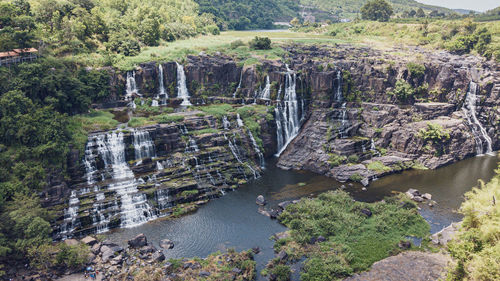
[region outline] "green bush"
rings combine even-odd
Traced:
[[[407,64],[407,67],[409,71],[410,77],[414,78],[412,79],[421,80],[423,77],[424,79],[426,67],[423,65],[411,62]]]
[[[356,173],[354,174],[352,174],[349,178],[351,181],[356,182],[361,182],[363,180],[363,176],[359,175],[361,174]]]
[[[247,45],[240,39],[233,41],[230,43],[230,48],[233,49],[237,49],[239,47]]]
[[[425,141],[429,141],[433,143],[438,144],[444,142],[445,142],[450,139],[450,136],[449,131],[443,129],[443,128],[440,124],[430,123],[427,123],[427,128],[423,129],[425,128],[420,129],[417,136]]]
[[[389,94],[394,96],[401,102],[406,102],[414,97],[415,91],[415,90],[410,84],[405,81],[401,79],[396,82],[396,83],[395,87],[393,91],[389,92]]]
[[[276,266],[269,270],[269,275],[270,273],[273,277],[273,280],[280,281],[286,281],[290,280],[291,272],[291,270],[289,266],[281,264],[276,265]]]
[[[354,154],[352,155],[350,155],[347,160],[348,160],[349,163],[357,163],[359,162],[359,158],[358,155]]]
[[[336,167],[342,165],[347,159],[347,157],[341,155],[335,154],[330,154],[329,160],[328,162],[330,165],[330,167]]]
[[[258,50],[267,50],[272,48],[271,45],[271,40],[267,37],[259,37],[257,36],[249,42],[249,46],[253,49]]]
[[[382,162],[378,161],[376,161],[369,163],[367,166],[368,169],[378,172],[387,172],[392,171],[392,168],[389,167],[384,165]]]
[[[89,258],[90,250],[88,246],[82,243],[73,246],[69,246],[64,243],[60,243],[59,250],[56,256],[56,262],[58,265],[62,265],[68,268],[77,268],[79,269],[87,263]]]

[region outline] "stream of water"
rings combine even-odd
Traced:
[[[259,272],[274,255],[272,248],[273,242],[269,238],[275,233],[287,230],[284,226],[258,213],[258,207],[255,203],[256,197],[260,194],[264,195],[269,203],[268,207],[274,207],[281,201],[295,199],[339,188],[342,184],[332,179],[309,172],[285,171],[276,167],[275,160],[270,160],[265,171],[261,177],[219,199],[215,199],[203,206],[194,214],[171,220],[157,220],[132,228],[114,230],[109,235],[108,239],[123,245],[130,239],[143,232],[157,248],[160,240],[167,238],[175,242],[175,248],[164,251],[167,258],[204,257],[213,252],[233,248],[239,251],[257,247],[261,247],[261,253],[255,256]],[[416,188],[423,192],[430,192],[438,205],[432,208],[422,204],[421,214],[431,223],[431,232],[435,233],[452,222],[460,221],[461,217],[456,211],[463,200],[463,195],[477,184],[477,180],[490,181],[499,162],[498,156],[482,156],[469,159],[435,170],[413,170],[385,177],[372,183],[366,191],[362,191],[360,185],[345,185],[355,199],[363,201],[377,201],[398,191],[403,193],[410,188]]]

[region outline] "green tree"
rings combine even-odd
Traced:
[[[388,21],[393,14],[394,13],[392,7],[389,3],[384,0],[372,0],[368,2],[361,8],[362,18],[366,20],[387,21]]]

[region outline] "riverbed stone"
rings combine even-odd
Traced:
[[[259,195],[256,199],[256,204],[261,206],[265,206],[267,203],[263,195]]]
[[[285,250],[281,250],[278,254],[278,256],[277,256],[280,261],[283,261],[287,259],[288,257],[288,255],[286,251]]]
[[[428,193],[426,193],[422,195],[422,199],[423,198],[427,200],[431,200],[432,199],[432,195]]]
[[[366,208],[362,208],[360,212],[368,217],[371,217],[372,215],[372,211]]]
[[[174,248],[174,244],[171,240],[167,239],[164,239],[160,241],[160,247],[166,249],[170,249]]]
[[[93,237],[89,236],[84,237],[81,241],[87,245],[92,246],[98,243],[98,240]]]
[[[147,245],[147,239],[145,235],[141,233],[134,238],[128,241],[128,245],[132,248],[139,248]]]

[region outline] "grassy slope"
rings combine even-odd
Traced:
[[[274,43],[280,43],[293,41],[309,43],[316,42],[323,42],[328,43],[343,42],[341,40],[320,34],[293,32],[285,30],[280,32],[231,31],[223,32],[216,36],[211,35],[201,36],[185,40],[179,40],[171,43],[163,42],[159,47],[145,47],[139,55],[130,57],[117,56],[113,65],[122,70],[130,70],[140,63],[151,61],[163,61],[182,60],[188,55],[195,55],[202,51],[209,53],[213,53],[219,51],[229,55],[233,55],[245,59],[250,58],[254,56],[259,57],[267,56],[268,59],[274,59],[279,57],[282,53],[281,48],[274,48],[271,50],[251,50],[247,47],[241,47],[234,49],[230,49],[230,43],[236,40],[241,40],[246,43],[256,36],[271,38]],[[82,61],[87,65],[98,67],[104,65],[104,57],[99,54],[95,53],[88,55],[76,56],[74,59]]]
[[[500,280],[500,173],[500,168],[496,176],[487,184],[481,183],[479,188],[475,188],[464,196],[468,199],[462,205],[460,211],[465,216],[463,221],[462,228],[453,242],[448,245],[452,256],[457,260],[456,266],[450,273],[449,280]]]

